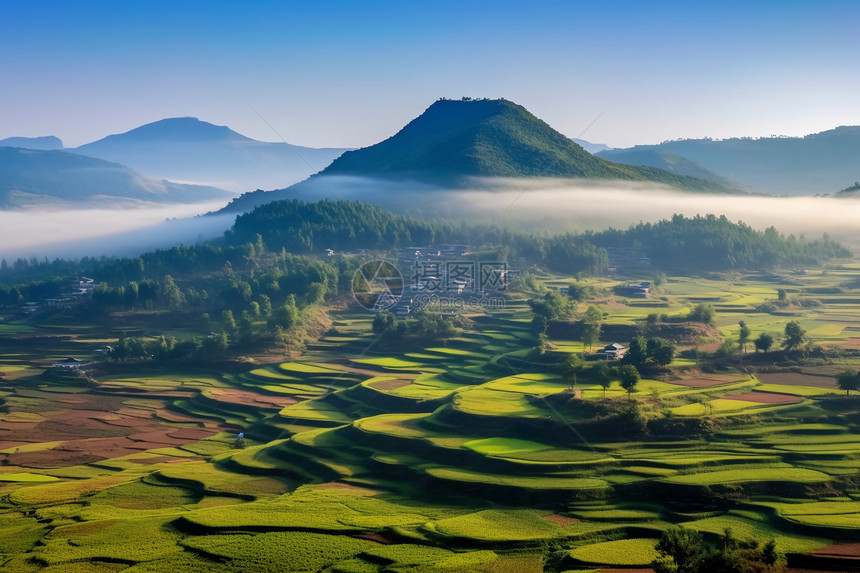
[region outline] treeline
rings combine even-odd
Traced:
[[[791,235],[785,238],[772,226],[763,231],[757,231],[745,224],[731,222],[724,216],[706,215],[689,218],[676,214],[670,219],[652,223],[640,223],[625,230],[608,230],[591,236],[591,240],[598,246],[624,248],[640,250],[648,255],[654,265],[659,268],[689,271],[710,271],[736,269],[757,269],[801,265],[815,265],[830,259],[851,256],[850,251],[840,244],[832,240],[825,234],[822,239],[810,241],[801,240]]]
[[[337,250],[378,249],[386,250],[414,245],[428,245],[446,243],[467,243],[473,245],[492,245],[501,254],[564,273],[600,274],[608,268],[607,246],[645,252],[656,267],[693,272],[749,268],[754,269],[816,264],[834,258],[851,256],[850,250],[826,237],[810,241],[782,235],[773,227],[758,231],[743,223],[730,222],[725,216],[706,215],[689,218],[679,215],[654,223],[640,223],[625,230],[612,229],[597,233],[565,234],[548,237],[530,235],[496,227],[429,221],[391,213],[377,206],[349,201],[323,201],[311,203],[290,200],[270,203],[239,217],[227,237],[229,243],[253,242],[258,232],[270,248],[283,248],[296,253],[318,253],[327,248]]]
[[[469,244],[474,247],[491,246],[501,259],[522,258],[530,263],[567,273],[600,274],[606,270],[608,261],[605,249],[595,245],[583,235],[564,234],[546,237],[525,234],[494,226],[432,221],[392,213],[377,206],[353,201],[337,201],[325,200],[315,203],[307,203],[296,200],[286,200],[266,204],[238,217],[234,226],[225,236],[228,243],[234,244],[255,241],[258,234],[270,249],[282,249],[296,253],[320,253],[327,249],[338,251],[385,250],[407,247],[446,244]]]
[[[391,213],[379,207],[358,202],[326,200],[314,203],[289,200],[269,203],[239,217],[223,239],[195,246],[178,246],[132,258],[85,258],[79,261],[19,259],[10,265],[0,261],[0,304],[8,305],[56,296],[70,281],[86,276],[106,284],[95,299],[98,304],[113,306],[157,305],[174,307],[185,302],[196,308],[228,308],[235,311],[247,310],[252,300],[263,306],[263,295],[275,306],[292,294],[302,302],[313,302],[348,291],[356,263],[355,257],[312,258],[325,251],[389,250],[402,247],[462,243],[485,249],[477,255],[528,266],[535,265],[565,274],[600,275],[608,268],[607,248],[612,247],[647,253],[656,267],[686,272],[817,264],[833,258],[850,256],[848,249],[824,236],[821,240],[807,241],[782,236],[772,227],[762,231],[712,215],[687,218],[680,215],[655,223],[641,223],[626,230],[610,230],[598,233],[566,234],[544,237],[496,227],[432,221]],[[169,275],[180,292],[178,298],[165,279]]]

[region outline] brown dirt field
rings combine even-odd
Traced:
[[[757,392],[753,391],[747,393],[721,396],[722,399],[740,400],[766,404],[787,404],[798,403],[802,401],[802,397],[790,395],[766,392]]]
[[[128,436],[128,439],[134,442],[142,444],[162,444],[155,447],[174,446],[179,446],[187,444],[187,440],[178,439],[169,437],[165,431],[154,431],[150,432],[140,433]]]
[[[541,517],[546,520],[555,523],[562,527],[575,523],[578,523],[580,520],[576,518],[555,514],[547,515]]]
[[[260,394],[251,391],[231,389],[217,389],[210,392],[208,396],[213,399],[226,403],[232,403],[263,407],[282,409],[283,407],[297,403],[295,399],[284,396],[284,397]]]
[[[158,417],[168,422],[181,423],[200,423],[199,419],[183,414],[163,409],[159,409],[154,411]]]
[[[843,342],[847,345],[856,346],[860,346],[860,338],[848,338]]]
[[[836,543],[813,551],[813,555],[825,555],[830,556],[860,558],[860,543]]]
[[[196,441],[210,437],[216,434],[216,431],[197,428],[180,428],[168,431],[167,435],[176,439],[188,441]]]
[[[83,452],[62,452],[55,450],[45,450],[45,451],[10,454],[8,458],[10,466],[16,466],[24,468],[43,469],[49,469],[53,468],[87,464],[105,459],[101,456]],[[129,450],[125,455],[136,452]]]
[[[392,539],[387,538],[380,534],[376,533],[369,533],[367,534],[361,534],[353,535],[354,538],[364,539],[377,542],[384,545],[389,545],[395,543]]]
[[[775,372],[771,373],[760,373],[755,376],[764,383],[773,384],[811,386],[825,388],[836,388],[837,384],[836,379],[832,377],[806,374],[794,372]]]
[[[40,415],[47,418],[40,422],[0,422],[0,449],[20,447],[33,443],[60,442],[55,448],[44,450],[9,454],[8,459],[9,466],[46,469],[91,463],[142,452],[151,449],[183,445],[214,435],[223,429],[219,424],[185,415],[164,411],[164,400],[152,399],[149,408],[146,396],[136,397],[140,402],[131,406],[124,403],[125,397],[82,393],[70,394],[45,394]],[[196,424],[195,429],[171,426],[151,416],[159,411],[175,423]],[[38,399],[37,391],[26,390],[25,396]]]
[[[397,379],[393,380],[387,380],[375,382],[369,385],[372,387],[379,390],[385,391],[394,390],[411,384],[412,380]]]

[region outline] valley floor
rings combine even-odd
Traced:
[[[31,571],[324,571],[334,573],[397,571],[511,571],[648,570],[661,532],[674,523],[700,531],[714,541],[729,527],[738,537],[775,542],[797,570],[860,570],[860,401],[835,387],[838,373],[860,362],[860,264],[848,264],[775,279],[758,276],[673,277],[646,301],[609,296],[595,302],[606,312],[605,333],[644,324],[649,313],[673,315],[704,301],[714,306],[717,319],[713,339],[680,342],[682,352],[667,369],[645,376],[630,396],[614,381],[606,390],[585,370],[572,390],[560,375],[558,363],[568,354],[590,352],[580,341],[553,338],[543,354],[533,351],[532,314],[524,299],[511,296],[504,308],[471,315],[472,325],[454,338],[419,345],[372,334],[372,315],[352,309],[330,311],[334,327],[297,359],[255,363],[227,362],[206,368],[109,363],[89,378],[47,368],[57,358],[83,355],[116,339],[118,335],[62,316],[0,321],[0,457],[0,560],[5,571]],[[804,358],[777,351],[715,358],[706,350],[736,337],[739,319],[754,331],[778,334],[788,320],[798,320],[822,350]],[[781,288],[817,304],[765,308]],[[545,276],[544,285],[566,285],[565,277]],[[610,290],[614,283],[604,279],[595,284]]]

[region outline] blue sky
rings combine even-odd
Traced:
[[[313,146],[362,147],[388,137],[440,97],[504,97],[520,103],[564,134],[620,147],[686,137],[801,135],[860,122],[860,3],[849,1],[791,2],[592,1],[480,2],[438,0],[431,3],[387,2],[244,2],[0,0],[0,137],[56,135],[71,147],[166,117],[195,116],[261,140],[279,140],[258,113],[290,143]]]

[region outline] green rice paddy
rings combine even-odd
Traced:
[[[776,541],[780,551],[805,554],[837,540],[852,540],[860,531],[860,430],[860,404],[830,385],[838,371],[860,362],[849,352],[765,375],[768,383],[731,366],[714,374],[698,371],[696,358],[677,358],[668,372],[649,374],[630,396],[614,381],[606,393],[584,369],[572,391],[556,365],[568,353],[588,353],[580,340],[550,340],[552,347],[543,357],[532,353],[531,315],[523,300],[511,300],[511,307],[476,318],[476,327],[452,339],[402,349],[378,348],[364,355],[356,341],[369,338],[369,318],[332,311],[339,335],[324,337],[301,356],[268,363],[248,362],[223,372],[161,368],[139,372],[121,368],[94,384],[48,379],[34,359],[14,348],[0,358],[4,429],[59,423],[76,412],[111,407],[111,415],[85,419],[89,434],[75,441],[53,434],[43,441],[9,440],[0,454],[0,543],[0,563],[9,571],[242,571],[301,570],[333,573],[399,571],[542,571],[551,546],[571,569],[643,567],[656,557],[655,541],[670,523],[698,529],[713,540],[729,526],[737,536]],[[787,318],[756,310],[785,286],[735,275],[724,279],[671,277],[655,301],[601,301],[609,327],[633,327],[654,311],[677,317],[702,300],[715,304],[719,332],[736,338],[738,320],[744,320],[754,332],[779,333]],[[813,340],[843,350],[859,325],[860,295],[847,288],[830,303],[795,311]],[[851,269],[828,275],[809,273],[796,281],[833,287],[860,275]],[[89,455],[95,441],[128,436],[129,447],[96,459]],[[613,413],[637,404],[649,431],[638,433]],[[756,402],[743,397],[751,391],[802,397],[798,404]],[[73,346],[103,345],[115,340],[83,329]],[[3,323],[12,332],[40,331],[37,325]],[[46,468],[44,460],[61,452],[69,461]],[[235,448],[239,431],[245,433],[245,449]],[[46,357],[65,352],[65,348],[45,349]]]

